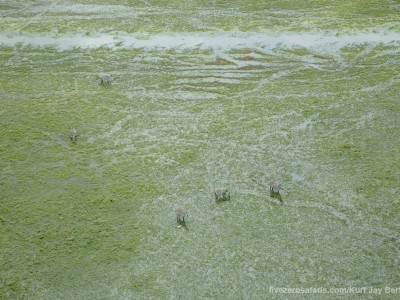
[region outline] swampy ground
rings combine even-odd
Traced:
[[[341,36],[379,33],[396,36],[400,29],[398,1],[263,1],[184,1],[49,1],[0,1],[0,40],[20,35],[21,40],[14,44],[0,43],[1,158],[0,189],[0,299],[296,299],[395,299],[399,296],[400,210],[400,95],[400,39],[387,42],[338,43],[301,46],[291,41],[270,47],[232,47],[170,46],[182,36],[204,34],[211,37],[260,34],[278,37],[289,31],[301,41],[308,32],[320,38]],[[116,36],[116,43],[106,46],[70,47],[62,38],[67,35],[80,41],[99,35]],[[166,42],[144,48],[118,42],[118,35],[130,36],[145,42],[158,33],[166,36]],[[289,294],[273,293],[271,287],[299,288],[324,288],[332,293]],[[282,202],[270,196],[268,184],[272,179],[283,183]],[[231,190],[231,200],[215,203],[212,190],[224,186]],[[174,211],[178,206],[190,211],[185,226],[177,224]],[[384,288],[380,296],[367,292],[329,290],[330,288]],[[113,74],[112,86],[100,86],[97,75],[102,72]],[[56,37],[55,45],[31,41],[35,35]],[[69,127],[76,127],[80,135],[75,144],[68,139]],[[387,286],[398,290],[385,292]]]

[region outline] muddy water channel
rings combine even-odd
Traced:
[[[277,1],[279,9],[255,7],[247,0],[231,5],[221,1],[199,1],[199,7],[172,5],[167,9],[156,1],[144,1],[140,4],[96,5],[79,1],[9,4],[1,2],[0,45],[1,156],[0,231],[0,295],[6,299],[293,299],[297,298],[324,299],[395,299],[400,293],[400,277],[398,273],[400,233],[399,205],[400,161],[399,157],[400,121],[399,25],[389,12],[384,23],[380,11],[364,11],[368,16],[363,29],[354,6],[354,19],[341,15],[347,6],[315,5],[306,18],[303,7],[291,1]],[[216,202],[214,190],[227,187],[229,195]],[[282,184],[280,192],[269,191],[272,180]],[[336,8],[323,25],[320,21],[327,11]],[[392,2],[389,9],[398,13],[399,7]]]

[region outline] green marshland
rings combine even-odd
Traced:
[[[288,299],[306,297],[310,299],[371,299],[377,296],[369,292],[292,294],[274,293],[271,287],[304,288],[398,288],[400,284],[398,269],[400,249],[399,189],[400,177],[400,67],[399,1],[315,1],[311,2],[285,1],[185,1],[45,1],[0,1],[0,99],[1,103],[0,260],[0,299]],[[270,196],[268,183],[273,180],[283,183],[282,203]],[[224,186],[231,190],[231,201],[214,202],[213,189]],[[174,211],[179,206],[189,211],[185,227],[177,224]],[[112,86],[100,86],[99,73],[112,74]],[[74,126],[79,134],[76,144],[70,141],[67,133]],[[379,299],[395,299],[399,294],[383,292]]]

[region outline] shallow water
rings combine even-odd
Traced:
[[[316,5],[309,20],[303,16],[306,9],[296,2],[280,1],[273,12],[260,11],[251,0],[233,3],[200,1],[198,5],[208,13],[214,7],[219,21],[180,3],[173,2],[164,11],[160,2],[106,6],[74,3],[63,5],[46,1],[11,4],[3,1],[0,40],[0,88],[2,136],[0,223],[2,239],[0,246],[0,293],[3,298],[52,299],[283,299],[304,297],[304,293],[288,294],[271,288],[316,288],[306,296],[312,299],[374,299],[373,288],[382,289],[381,299],[395,299],[400,281],[398,273],[400,231],[398,194],[400,161],[398,156],[400,64],[398,27],[388,13],[384,23],[381,17],[382,3],[371,3],[364,29],[357,22],[358,10],[348,7],[351,3]],[[213,189],[227,186],[231,192],[231,200],[215,203]],[[284,185],[280,200],[271,196],[268,185],[274,179]],[[195,28],[178,27],[177,11],[199,25]],[[190,212],[184,226],[176,222],[174,209],[181,207]],[[319,22],[321,13],[334,10],[326,28],[306,25]],[[104,72],[113,76],[112,86],[101,86],[97,75]],[[69,127],[76,127],[80,136],[75,144],[68,139]],[[230,19],[248,21],[252,28],[234,28]],[[299,15],[304,23],[300,29],[285,23],[288,18],[298,25]],[[137,31],[118,28],[129,23],[139,24]],[[263,13],[271,26],[267,28],[262,20]],[[391,11],[398,12],[399,7],[392,3]],[[367,289],[358,293],[352,287]],[[106,23],[114,17],[115,24]],[[340,30],[331,24],[340,24]]]
[[[349,34],[338,34],[334,32],[316,32],[312,33],[296,32],[287,32],[276,34],[256,32],[238,32],[240,31],[209,33],[183,32],[153,35],[144,39],[124,34],[112,35],[99,33],[89,36],[80,34],[74,35],[66,35],[18,34],[11,32],[0,33],[0,41],[3,46],[13,47],[17,46],[54,47],[62,51],[78,48],[97,48],[104,47],[114,49],[176,50],[180,51],[201,49],[200,50],[226,51],[246,49],[252,49],[264,52],[273,50],[275,48],[305,48],[329,53],[336,52],[345,47],[362,45],[368,43],[398,45],[400,41],[400,33],[381,29],[374,32],[361,32]]]

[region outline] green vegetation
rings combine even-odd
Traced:
[[[277,48],[270,52],[238,48],[222,54],[211,50],[112,50],[101,48],[60,51],[51,48],[19,47],[0,47],[0,121],[2,132],[0,139],[0,299],[240,299],[289,298],[284,294],[269,295],[269,287],[398,287],[399,207],[400,161],[398,151],[400,145],[398,45],[365,44],[361,46],[350,46],[329,54],[306,48],[289,49]],[[49,1],[0,2],[4,17],[0,19],[0,30],[22,29],[29,32],[47,32],[57,29],[59,33],[108,30],[152,34],[171,31],[221,30],[280,31],[319,29],[361,30],[387,26],[395,30],[399,25],[393,20],[400,10],[372,1],[310,1],[305,4],[298,1],[194,1],[169,1],[167,11],[163,0],[124,3],[138,12],[138,17],[117,17],[126,7],[110,11],[110,17],[99,11],[78,14],[96,17],[92,19],[68,18],[79,13],[60,11],[63,6],[54,5],[39,19],[34,18]],[[273,179],[283,182],[282,204],[270,197],[267,182]],[[212,190],[222,186],[231,188],[231,201],[214,203]],[[174,209],[179,206],[189,211],[185,229],[176,223]],[[113,74],[111,87],[99,85],[99,72]],[[117,1],[69,1],[70,4],[121,4]],[[76,143],[69,141],[69,127],[76,127],[80,135]],[[206,27],[185,25],[195,14]],[[349,294],[346,299],[369,296]],[[217,17],[208,14],[215,7]],[[13,17],[26,17],[27,23]],[[388,293],[381,299],[394,299]],[[318,300],[322,295],[309,295]]]
[[[237,30],[244,31],[265,31],[272,32],[321,30],[358,31],[373,30],[386,27],[392,30],[399,30],[398,16],[399,6],[392,1],[383,2],[378,0],[338,1],[289,1],[285,0],[271,1],[212,1],[208,0],[196,1],[165,1],[128,1],[122,5],[120,1],[69,1],[63,5],[52,4],[52,1],[19,1],[13,4],[3,0],[0,4],[4,18],[0,19],[0,31],[7,30],[21,30],[35,33],[39,32],[46,33],[56,31],[61,34],[86,31],[90,33],[99,31],[114,32],[124,32],[140,34],[158,33],[162,32],[227,31]],[[27,18],[29,22],[21,22],[20,16]]]

